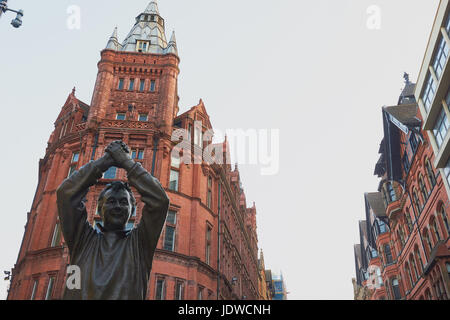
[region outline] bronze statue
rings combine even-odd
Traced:
[[[144,300],[146,296],[147,286],[154,253],[166,218],[169,205],[168,197],[158,180],[147,172],[142,166],[131,159],[129,149],[122,141],[115,141],[108,146],[103,157],[84,166],[61,184],[57,191],[57,205],[64,238],[70,252],[70,264],[79,267],[81,277],[79,289],[65,288],[64,299],[71,300]],[[125,169],[130,185],[137,189],[145,205],[142,212],[142,218],[138,226],[130,232],[124,229],[137,203],[128,184],[116,181],[107,186],[99,196],[98,205],[104,226],[98,225],[99,231],[95,230],[88,222],[85,204],[85,197],[90,187],[112,166]]]

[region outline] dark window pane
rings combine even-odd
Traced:
[[[123,90],[124,86],[124,79],[119,79],[119,83],[118,88],[119,90]]]
[[[104,174],[104,179],[114,179],[116,178],[116,174],[117,168],[115,167],[110,167]]]
[[[166,226],[166,230],[164,242],[164,249],[170,251],[174,251],[175,232],[175,228],[170,226]]]
[[[172,211],[169,211],[166,219],[166,222],[174,225],[176,224],[176,212]]]
[[[164,300],[165,298],[165,281],[161,279],[158,279],[156,285],[156,293],[155,300]]]

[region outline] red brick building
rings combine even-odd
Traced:
[[[136,16],[136,23],[122,44],[118,41],[116,29],[110,38],[98,64],[98,73],[91,104],[86,104],[75,97],[75,89],[69,96],[55,122],[55,129],[49,139],[44,158],[39,162],[39,180],[32,207],[29,213],[18,258],[13,270],[8,299],[61,299],[65,284],[67,267],[70,263],[67,249],[60,232],[56,203],[56,189],[71,173],[90,161],[102,156],[107,145],[114,140],[122,140],[130,146],[134,159],[160,180],[170,199],[169,214],[155,254],[148,290],[148,299],[258,299],[258,250],[256,230],[256,207],[247,208],[245,196],[237,167],[232,169],[230,164],[209,164],[203,161],[198,164],[184,164],[171,152],[177,143],[171,140],[173,131],[182,128],[189,132],[188,155],[192,159],[197,152],[209,144],[202,139],[204,133],[212,127],[203,101],[179,116],[177,81],[180,61],[174,32],[169,42],[166,41],[164,19],[160,16],[156,2],[151,2],[143,13]],[[97,196],[111,179],[126,179],[125,171],[112,167],[87,195],[88,220],[94,225],[100,218],[97,213]],[[139,194],[134,190],[139,205],[130,222],[129,229],[138,224],[143,204],[139,202]],[[229,149],[226,139],[223,143],[223,154],[214,154],[229,159]]]
[[[365,203],[366,219],[359,224],[360,234],[360,244],[354,246],[355,255],[356,277],[354,281],[355,299],[401,299],[414,300],[425,299],[434,300],[438,299],[447,300],[450,296],[450,204],[441,174],[434,166],[434,154],[428,137],[421,128],[422,118],[414,96],[415,84],[410,83],[406,76],[406,84],[397,106],[382,108],[384,136],[379,149],[380,158],[375,168],[375,174],[381,179],[377,192],[365,193]]]

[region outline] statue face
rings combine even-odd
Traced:
[[[103,226],[104,224],[105,229],[112,231],[120,230],[124,230],[127,223],[131,215],[132,210],[132,206],[130,196],[126,190],[122,189],[115,191],[111,189],[106,192],[104,196],[102,208]]]

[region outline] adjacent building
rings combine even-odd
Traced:
[[[434,165],[444,177],[444,184],[450,195],[450,136],[449,131],[450,125],[449,121],[450,115],[450,66],[449,62],[450,50],[450,9],[449,0],[441,0],[431,33],[419,75],[415,91],[415,95],[423,120],[423,128],[429,138],[433,152],[435,156]]]
[[[264,257],[258,261],[258,241],[256,231],[256,205],[248,208],[238,168],[229,165],[229,146],[227,140],[214,146],[219,147],[213,157],[223,157],[225,164],[207,162],[200,158],[194,165],[194,158],[211,143],[202,138],[212,126],[203,100],[186,112],[179,114],[178,78],[180,61],[175,34],[167,41],[165,33],[165,21],[159,13],[157,3],[153,0],[145,10],[136,17],[136,22],[123,42],[119,42],[116,28],[101,55],[91,104],[79,100],[74,89],[65,102],[54,124],[55,128],[49,139],[44,158],[39,161],[39,181],[31,209],[27,216],[25,231],[16,264],[13,269],[8,299],[60,299],[65,287],[66,269],[70,262],[67,247],[61,234],[56,205],[56,190],[63,180],[86,163],[102,156],[109,143],[115,140],[122,140],[130,146],[133,158],[140,163],[160,181],[170,198],[170,206],[166,222],[155,255],[147,293],[147,299],[256,299],[268,297],[260,286]],[[105,173],[98,185],[92,187],[86,198],[88,220],[94,227],[100,220],[97,210],[97,199],[101,190],[113,180],[126,180],[126,172],[114,167]],[[185,129],[187,146],[183,155],[172,152],[179,141],[172,141],[172,134],[179,129]],[[139,194],[133,190],[139,204],[127,228],[132,228],[139,223],[143,204],[139,200]],[[192,164],[185,164],[181,156],[191,158]]]
[[[375,166],[375,173],[380,179],[377,192],[369,192],[364,195],[365,205],[365,220],[359,222],[360,243],[354,246],[356,277],[354,281],[355,299],[370,299],[374,300],[395,299],[417,300],[422,299],[448,299],[450,295],[450,233],[448,197],[444,183],[445,177],[434,167],[435,157],[428,137],[421,128],[423,121],[414,96],[415,85],[409,81],[409,77],[405,75],[405,87],[396,106],[382,107],[384,135],[379,149],[380,157]]]
[[[450,149],[449,138],[450,70],[448,66],[450,42],[450,9],[449,0],[441,0],[428,44],[417,84],[411,83],[407,74],[405,74],[405,87],[396,106],[382,107],[382,116],[384,135],[379,149],[380,157],[375,166],[375,174],[381,179],[377,191],[364,194],[365,204],[365,220],[359,222],[360,243],[354,246],[356,276],[353,280],[355,299],[368,300],[388,299],[427,300],[448,300],[450,296],[450,211],[449,204]]]

